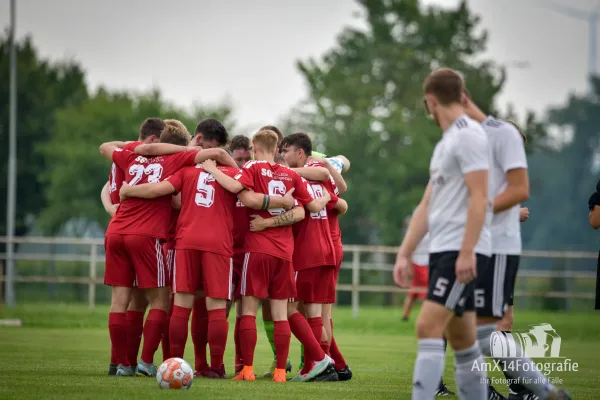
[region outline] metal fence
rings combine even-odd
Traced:
[[[597,253],[564,251],[524,251],[516,295],[522,301],[532,298],[563,301],[561,308],[572,309],[574,300],[591,306],[594,298],[595,270]],[[18,267],[14,282],[22,284],[31,283],[88,285],[87,300],[90,309],[94,309],[97,301],[96,285],[103,285],[102,273],[104,261],[104,241],[100,239],[86,239],[43,237],[20,237],[12,240],[18,248],[15,254],[16,263],[25,261],[40,262],[50,265],[59,262],[63,265],[87,264],[88,273],[84,276],[70,276],[47,272],[34,274],[27,273],[26,268]],[[390,272],[393,268],[393,261],[398,247],[344,245],[345,256],[341,273],[346,274],[348,283],[342,279],[337,287],[338,293],[349,292],[354,316],[358,316],[362,293],[376,293],[392,295],[409,291],[393,285]],[[0,243],[8,243],[7,237],[0,237]],[[6,253],[0,253],[0,260],[6,260]],[[0,282],[5,280],[4,274],[0,272]]]

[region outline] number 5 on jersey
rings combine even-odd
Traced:
[[[197,185],[197,192],[195,196],[195,203],[199,206],[208,208],[211,207],[214,202],[215,190],[211,183],[215,181],[214,177],[209,173],[205,172],[201,172],[198,178]]]

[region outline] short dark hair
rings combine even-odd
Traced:
[[[235,135],[231,140],[229,147],[230,152],[240,149],[245,151],[249,151],[251,148],[251,144],[250,140],[247,136],[241,135]]]
[[[220,146],[224,146],[228,140],[228,133],[226,129],[222,123],[216,119],[212,118],[208,118],[203,120],[198,123],[195,130],[195,134],[202,133],[205,140],[210,140],[215,139]]]
[[[160,137],[161,133],[165,127],[165,124],[163,120],[159,118],[151,117],[153,118],[147,118],[143,123],[140,128],[140,139],[145,140],[153,136]]]
[[[465,92],[465,87],[463,78],[458,72],[449,68],[441,68],[434,71],[425,79],[423,87],[424,93],[434,95],[442,105],[448,105],[454,103],[462,103],[462,97]]]
[[[280,148],[282,149],[289,146],[293,146],[299,148],[297,149],[302,149],[307,156],[312,156],[312,142],[308,134],[301,132],[297,132],[299,133],[294,133],[285,137],[281,143]]]
[[[263,127],[259,129],[259,131],[270,130],[276,133],[278,137],[278,143],[282,143],[281,142],[283,139],[283,135],[281,131],[276,127],[275,126],[267,125],[268,126],[263,126]]]

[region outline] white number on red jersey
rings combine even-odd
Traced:
[[[307,188],[310,195],[314,199],[322,198],[324,195],[322,186],[318,184],[307,184]],[[326,219],[327,217],[326,209],[325,208],[318,212],[311,212],[310,217],[314,219]]]
[[[205,172],[201,172],[198,179],[197,186],[197,192],[195,196],[195,201],[198,206],[205,207],[211,207],[214,202],[215,192],[215,188],[209,184],[215,181],[214,177],[209,173]]]
[[[281,197],[285,196],[286,192],[286,188],[285,184],[281,181],[277,180],[271,180],[268,184],[268,192],[269,196],[276,197]],[[277,208],[273,209],[269,209],[268,212],[272,215],[276,216],[282,214],[285,210],[282,208]]]
[[[129,175],[134,176],[128,184],[132,186],[140,182],[144,174],[149,176],[147,179],[148,183],[159,183],[162,175],[163,169],[162,165],[158,164],[150,164],[145,167],[139,164],[132,164],[129,169]]]

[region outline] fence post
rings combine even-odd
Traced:
[[[91,244],[90,258],[89,273],[88,296],[89,308],[92,312],[95,308],[96,287],[95,286],[96,273],[97,261],[97,245],[94,243]]]
[[[352,267],[352,292],[351,297],[353,318],[357,318],[359,313],[359,303],[360,293],[359,289],[360,283],[360,250],[353,250]]]

